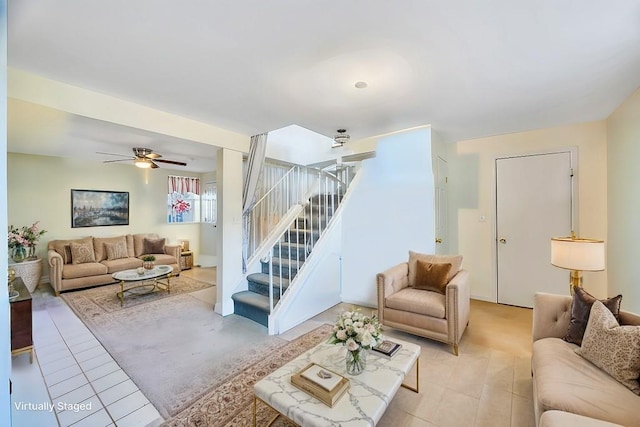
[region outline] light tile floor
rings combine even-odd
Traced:
[[[422,349],[420,364],[420,394],[401,388],[378,425],[385,427],[413,426],[534,426],[530,365],[531,349],[531,310],[472,300],[471,320],[460,347],[460,357],[453,356],[449,346],[391,329],[385,331],[386,335],[417,343]],[[12,358],[12,426],[23,426],[158,426],[163,420],[158,412],[82,323],[60,298],[52,298],[49,285],[40,285],[34,294],[33,313],[34,362],[30,365],[28,353]],[[292,340],[324,323],[333,323],[340,311],[351,308],[349,304],[340,304],[280,336],[287,340]],[[215,281],[215,269],[195,269],[182,273],[197,279]],[[214,293],[198,291],[198,298],[215,303]]]

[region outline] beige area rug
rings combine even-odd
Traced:
[[[170,293],[159,289],[154,292],[142,295],[127,295],[122,306],[117,294],[120,290],[120,284],[104,285],[82,290],[61,293],[61,296],[70,307],[80,316],[83,321],[91,319],[97,319],[102,315],[132,308],[144,304],[173,296],[192,292],[214,286],[209,283],[182,276],[170,278]],[[141,291],[145,288],[139,288]]]
[[[167,427],[190,426],[213,426],[236,427],[251,426],[253,422],[254,399],[253,386],[258,381],[291,360],[320,343],[326,342],[332,332],[332,325],[324,325],[296,339],[270,351],[261,351],[261,358],[208,391],[199,399],[162,425]],[[260,401],[257,408],[257,426],[267,425],[278,413]],[[288,426],[295,425],[288,422],[284,417],[280,417],[272,426]]]

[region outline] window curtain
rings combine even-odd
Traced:
[[[175,192],[181,194],[185,194],[189,192],[200,196],[200,179],[198,178],[175,176],[168,176],[168,194],[170,195]]]
[[[266,148],[268,133],[263,133],[251,137],[248,157],[246,171],[244,179],[242,204],[243,214],[243,273],[246,272],[248,247],[250,231],[250,213],[255,203],[258,186],[261,178],[266,152]]]

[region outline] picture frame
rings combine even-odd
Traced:
[[[129,192],[96,190],[87,190],[71,189],[71,228],[129,225]]]

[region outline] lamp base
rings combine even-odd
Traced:
[[[577,270],[572,270],[570,274],[570,295],[573,296],[574,294],[574,287],[582,287],[582,277],[580,276],[580,272]]]

